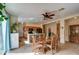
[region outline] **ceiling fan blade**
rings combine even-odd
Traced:
[[[48,15],[51,16],[55,16],[55,14],[50,14],[52,15]]]
[[[43,14],[41,14],[45,17],[47,15]]]

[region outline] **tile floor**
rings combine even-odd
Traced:
[[[56,55],[79,55],[79,44],[69,43],[67,43],[63,45],[59,50],[60,51],[54,54]],[[34,53],[32,51],[31,47],[29,45],[25,45],[25,47],[23,48],[16,49],[9,51],[11,52],[6,55],[21,55],[19,54],[24,55],[22,54],[27,55],[34,55]],[[48,51],[46,55],[52,55],[50,50],[49,53]]]

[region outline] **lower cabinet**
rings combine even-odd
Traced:
[[[79,35],[71,35],[70,38],[70,42],[77,43],[79,44]]]
[[[11,49],[18,48],[19,48],[19,33],[11,33]]]

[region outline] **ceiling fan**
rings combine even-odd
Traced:
[[[46,12],[42,14],[44,18],[44,20],[51,19],[53,19],[53,15],[54,17],[55,15],[53,12],[53,11],[49,12]],[[62,9],[54,10],[55,11],[60,11],[64,10],[64,8],[60,8]]]

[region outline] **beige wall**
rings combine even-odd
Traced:
[[[65,41],[69,41],[69,26],[67,21],[65,21],[65,31],[64,29],[65,33],[64,31],[65,36],[63,37],[65,37]]]
[[[69,41],[70,30],[69,27],[71,25],[75,25],[79,24],[79,17],[78,19],[70,18],[72,19],[65,20],[65,40],[68,41]]]
[[[12,16],[10,16],[10,25],[11,25],[16,22],[18,21],[18,17]]]
[[[57,29],[56,22],[51,22],[53,23],[46,24],[45,27],[45,32],[47,33],[48,32],[48,28],[51,28],[51,31],[55,33],[56,35],[57,32],[56,27]]]

